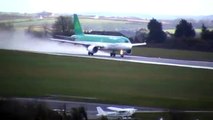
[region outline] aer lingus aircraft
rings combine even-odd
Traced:
[[[146,45],[146,43],[140,43],[132,44],[128,38],[127,37],[119,36],[102,35],[88,34],[84,34],[79,21],[77,14],[74,14],[74,29],[75,35],[73,35],[70,37],[66,37],[64,36],[65,39],[52,39],[54,40],[63,42],[70,43],[78,45],[81,45],[87,48],[88,54],[88,55],[92,55],[99,51],[100,50],[105,50],[110,51],[110,56],[115,57],[116,55],[116,51],[119,51],[121,57],[124,57],[125,54],[130,54],[133,46],[137,46]]]

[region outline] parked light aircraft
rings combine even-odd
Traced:
[[[97,115],[98,117],[103,116],[107,117],[109,119],[131,119],[132,114],[136,112],[136,109],[132,108],[122,108],[112,107],[108,107],[106,108],[112,111],[108,112],[110,111],[104,111],[101,107],[97,107],[98,114]]]
[[[102,35],[88,34],[84,34],[79,21],[77,14],[75,14],[73,15],[74,21],[74,29],[75,35],[69,36],[59,36],[63,38],[64,39],[51,39],[53,40],[62,42],[75,44],[77,45],[81,45],[87,48],[88,54],[88,55],[92,55],[100,50],[103,50],[110,51],[110,56],[115,57],[116,55],[116,51],[119,51],[121,57],[124,57],[125,54],[130,54],[133,46],[137,46],[146,45],[146,43],[134,43],[133,45],[127,37],[120,36]]]

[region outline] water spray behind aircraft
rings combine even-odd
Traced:
[[[26,33],[22,30],[18,30],[20,31],[16,31],[10,32],[4,31],[0,33],[0,49],[18,50],[22,51],[26,51],[44,53],[58,53],[77,54],[85,54],[87,50],[83,47],[82,46],[78,46],[66,43],[57,42],[55,41],[51,41],[47,38],[37,38],[30,35]],[[98,54],[101,55],[107,55],[107,53],[99,51]]]

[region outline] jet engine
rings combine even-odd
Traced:
[[[98,51],[98,47],[96,46],[92,46],[94,45],[90,46],[87,48],[88,52],[92,53],[96,53]]]
[[[126,51],[127,54],[131,54],[131,49],[129,49],[127,50]]]

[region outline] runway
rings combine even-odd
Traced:
[[[93,119],[97,118],[96,116],[97,112],[96,107],[99,106],[105,111],[110,111],[106,108],[111,106],[115,107],[124,108],[133,108],[137,109],[137,112],[150,112],[154,113],[159,112],[168,112],[168,109],[159,108],[149,107],[144,107],[130,106],[124,105],[106,104],[98,103],[84,102],[70,101],[58,100],[43,98],[13,98],[13,100],[16,100],[23,103],[41,103],[47,105],[47,107],[48,107],[53,110],[61,110],[66,109],[66,111],[70,111],[72,109],[70,108],[83,107],[85,108],[88,115],[88,118]]]
[[[181,60],[173,59],[157,58],[151,57],[135,56],[127,55],[123,57],[123,58],[119,56],[115,57],[111,57],[106,55],[107,54],[103,55],[99,54],[99,55],[90,56],[83,54],[74,54],[64,53],[54,52],[50,52],[46,54],[50,54],[52,55],[69,56],[79,57],[90,58],[98,59],[111,60],[119,61],[130,62],[139,63],[148,64],[163,65],[167,66],[184,67],[190,68],[205,69],[213,70],[213,62],[199,61]]]

